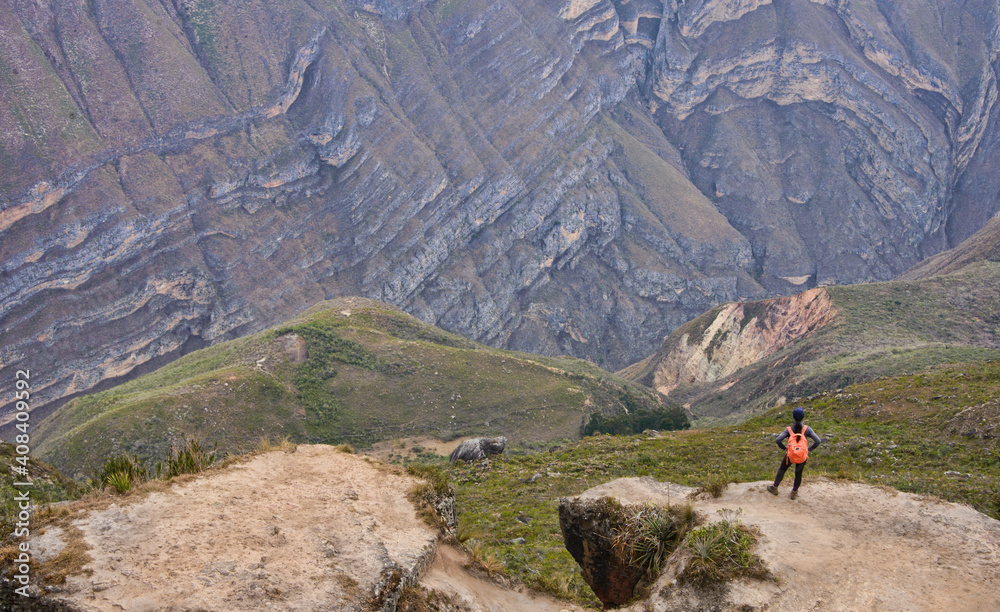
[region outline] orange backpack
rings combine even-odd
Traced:
[[[795,434],[790,426],[787,429],[789,436],[789,441],[787,445],[786,455],[790,463],[799,464],[806,462],[808,455],[808,444],[805,435],[807,428],[806,424],[802,424],[801,433]]]

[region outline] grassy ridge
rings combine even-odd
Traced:
[[[349,443],[361,447],[380,440],[428,434],[446,438],[474,434],[502,434],[513,440],[538,441],[577,437],[586,416],[595,411],[611,416],[628,410],[660,407],[661,396],[582,361],[566,358],[546,358],[490,348],[443,331],[378,302],[351,298],[325,303],[274,329],[192,353],[150,374],[115,388],[71,401],[39,425],[36,433],[38,454],[75,477],[88,474],[108,456],[125,452],[160,460],[190,437],[216,444],[220,453],[245,451],[262,438],[279,439],[287,436],[296,442]],[[305,343],[309,358],[299,364],[290,359],[286,342],[297,337]]]
[[[619,477],[647,476],[711,490],[729,482],[771,480],[782,456],[771,440],[790,420],[790,407],[781,407],[756,416],[738,426],[668,433],[664,436],[592,436],[549,453],[503,456],[485,468],[469,465],[451,467],[450,475],[456,484],[460,537],[479,555],[503,565],[503,571],[534,587],[583,603],[596,602],[563,544],[558,524],[558,497],[578,494],[591,487]],[[805,400],[806,420],[826,441],[810,458],[802,494],[807,496],[809,479],[822,475],[890,486],[906,492],[936,496],[950,501],[964,503],[997,519],[1000,515],[1000,362],[936,367],[914,375],[881,379]]]

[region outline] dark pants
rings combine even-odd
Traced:
[[[795,476],[792,490],[797,490],[801,484],[802,474],[805,462],[798,464],[793,464],[788,460],[787,455],[782,460],[782,462],[778,470],[773,486],[777,487],[781,483],[786,471],[790,465],[795,465]]]

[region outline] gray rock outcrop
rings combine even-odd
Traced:
[[[485,458],[502,454],[505,449],[507,440],[506,437],[501,436],[489,438],[482,437],[465,440],[453,450],[449,457],[449,463],[454,463],[458,461],[477,461]]]

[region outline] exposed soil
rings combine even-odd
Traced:
[[[828,323],[837,313],[828,292],[822,288],[814,288],[796,295],[757,302],[731,304],[722,309],[698,338],[678,338],[673,346],[666,345],[653,359],[653,384],[661,393],[668,394],[680,385],[715,381],[727,377],[745,366],[756,363]],[[671,349],[663,354],[665,348]]]
[[[271,452],[133,501],[89,513],[73,522],[89,546],[91,576],[69,576],[63,597],[81,609],[136,612],[150,610],[367,610],[376,587],[392,584],[394,569],[417,574],[432,560],[438,533],[419,519],[406,493],[417,481],[371,464],[364,458],[319,445],[300,445],[294,453]]]
[[[53,526],[32,540],[37,561],[46,562],[62,552],[70,538],[83,538],[92,561],[75,573],[53,597],[81,610],[108,611],[236,610],[365,611],[381,608],[378,594],[399,586],[392,576],[423,576],[422,585],[450,596],[469,612],[544,612],[577,611],[581,608],[550,598],[504,587],[470,569],[466,552],[438,543],[436,531],[421,521],[406,494],[417,482],[365,457],[347,454],[324,445],[299,445],[294,453],[271,452],[221,470],[209,472],[144,497],[127,497],[112,506],[85,511],[66,529]],[[424,438],[407,440],[406,448],[420,447],[446,454],[462,440],[445,443]]]

